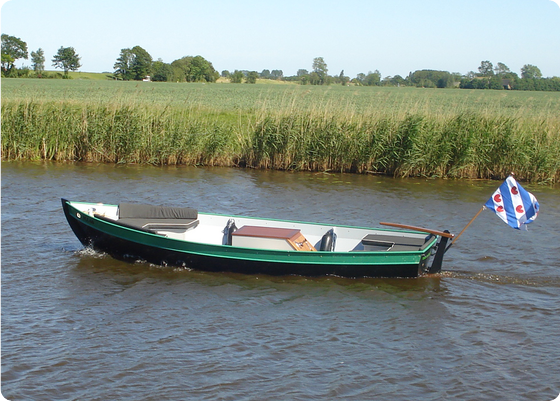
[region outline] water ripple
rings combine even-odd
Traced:
[[[480,217],[446,257],[445,273],[417,279],[361,279],[252,276],[210,273],[120,261],[81,247],[64,222],[59,197],[112,202],[137,200],[170,205],[190,205],[204,210],[277,217],[281,210],[295,220],[333,221],[364,225],[390,220],[425,226],[422,216],[428,216],[435,227],[464,227],[465,216],[457,216],[456,209],[477,211],[479,198],[485,200],[491,185],[449,181],[395,180],[378,177],[324,175],[201,168],[156,168],[139,166],[2,164],[2,393],[7,399],[136,400],[256,400],[371,399],[552,400],[558,395],[559,359],[557,336],[560,331],[558,239],[553,218],[537,220],[528,234],[509,231],[493,216]],[[551,190],[538,195],[549,216],[559,216],[558,193]],[[27,236],[31,220],[36,231]]]

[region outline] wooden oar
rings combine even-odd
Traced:
[[[404,229],[408,229],[414,231],[424,232],[439,236],[450,238],[454,238],[454,234],[447,232],[446,232],[419,227],[408,225],[398,224],[396,223],[380,222],[381,225],[383,225],[395,227]]]

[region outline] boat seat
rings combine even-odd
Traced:
[[[416,251],[421,250],[431,242],[429,241],[433,238],[433,234],[422,238],[406,237],[378,234],[367,234],[362,240],[360,244],[362,249],[354,249],[357,251],[364,251],[368,252],[375,251],[390,251],[394,252],[407,251]]]
[[[118,209],[118,223],[129,226],[133,228],[139,228],[147,230],[156,231],[162,230],[166,231],[183,232],[195,228],[198,224],[198,210],[191,208],[167,207],[128,203],[120,203]]]
[[[196,209],[188,208],[163,207],[139,204],[125,203],[120,203],[118,209],[116,221],[97,214],[93,216],[125,227],[152,233],[162,234],[157,231],[184,232],[195,227],[199,224],[198,217],[198,213]]]
[[[190,220],[198,218],[198,210],[191,208],[166,207],[129,203],[121,203],[118,207],[118,218],[121,219],[186,219]]]
[[[199,219],[157,219],[153,218],[149,219],[135,218],[126,218],[117,220],[117,223],[130,226],[134,228],[140,228],[157,231],[158,230],[176,230],[185,231],[196,227],[199,223]]]

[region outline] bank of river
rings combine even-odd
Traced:
[[[424,90],[416,88],[316,87],[300,86],[167,84],[123,82],[83,82],[67,80],[9,79],[2,82],[2,159],[21,161],[33,160],[126,163],[160,165],[241,166],[297,171],[369,172],[400,177],[426,177],[503,179],[513,170],[521,180],[551,183],[560,181],[560,92],[548,92],[437,90]]]

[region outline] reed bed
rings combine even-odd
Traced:
[[[330,171],[384,174],[403,177],[417,176],[461,178],[503,178],[513,170],[520,179],[541,182],[558,182],[560,178],[560,139],[558,119],[534,117],[530,119],[471,112],[439,115],[424,112],[393,114],[343,112],[323,104],[314,110],[297,111],[290,106],[274,112],[264,108],[253,113],[234,116],[196,106],[188,108],[132,106],[116,102],[111,104],[63,102],[9,101],[2,104],[2,156],[4,160],[56,160],[92,162],[235,166],[290,170]]]

